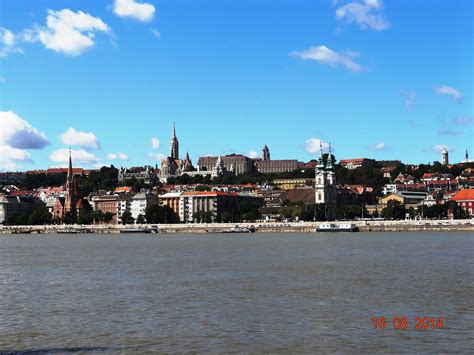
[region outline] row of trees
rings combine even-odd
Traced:
[[[408,214],[410,218],[414,218],[417,216],[422,216],[423,218],[434,219],[445,219],[449,218],[451,213],[454,219],[464,219],[469,218],[469,214],[454,201],[450,201],[442,205],[435,205],[428,207],[419,208],[415,210],[413,207],[406,208],[405,206],[397,201],[392,201],[388,203],[387,207],[382,210],[382,211],[380,216],[388,220],[398,220],[405,219],[407,214]]]
[[[8,225],[44,225],[52,223],[52,215],[48,211],[47,207],[40,206],[28,212],[15,212],[8,214],[7,218],[5,222]]]

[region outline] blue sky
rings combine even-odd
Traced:
[[[305,162],[318,155],[319,140],[332,143],[337,159],[363,157],[379,159],[398,159],[410,163],[425,163],[439,159],[441,147],[448,146],[451,162],[462,161],[466,147],[474,156],[473,129],[473,2],[468,0],[353,0],[347,1],[263,0],[247,1],[169,0],[0,0],[0,170],[35,169],[65,165],[69,146],[77,165],[87,167],[110,164],[128,166],[154,164],[168,153],[172,123],[176,122],[181,156],[188,150],[194,163],[200,155],[236,153],[259,155],[264,144],[268,145],[273,159],[297,158]]]

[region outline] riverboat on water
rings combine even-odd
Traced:
[[[330,223],[324,223],[326,224],[321,224],[316,230],[316,232],[358,232],[359,228],[353,224],[347,223],[340,224]]]
[[[224,233],[254,233],[255,231],[255,227],[252,226],[248,228],[246,227],[240,227],[236,226],[229,229],[222,231]]]
[[[152,233],[152,229],[148,228],[123,228],[125,229],[120,229],[120,233]],[[157,233],[155,232],[157,231],[153,230],[154,233]]]

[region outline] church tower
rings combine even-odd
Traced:
[[[270,153],[269,149],[266,144],[265,145],[262,151],[262,160],[266,161],[269,160],[270,160]]]
[[[175,124],[173,122],[173,131],[170,146],[170,157],[176,160],[177,159],[179,159],[179,145],[178,140],[176,136]]]
[[[441,153],[441,164],[443,165],[447,165],[449,164],[449,160],[448,151],[446,147],[443,147],[443,149]]]
[[[325,204],[325,216],[326,220],[335,220],[336,198],[336,178],[333,166],[331,150],[331,145],[329,145],[329,152],[326,164],[324,164],[322,142],[320,142],[320,156],[318,162],[315,168],[315,204]]]
[[[76,205],[78,189],[77,186],[77,182],[74,176],[72,165],[71,151],[69,151],[69,164],[67,173],[67,177],[65,189],[66,191],[64,205],[64,213],[70,212],[74,218],[77,216]]]

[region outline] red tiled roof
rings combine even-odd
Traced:
[[[458,201],[474,201],[474,189],[462,189],[454,194],[454,195],[451,199],[451,200]]]

